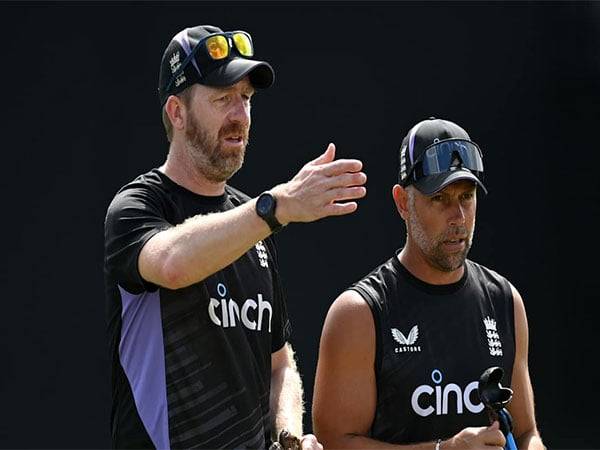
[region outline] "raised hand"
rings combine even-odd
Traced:
[[[323,154],[308,163],[288,182],[275,187],[270,191],[277,199],[276,218],[284,225],[290,222],[311,222],[327,216],[344,215],[354,212],[358,206],[354,200],[364,197],[366,193],[365,183],[367,178],[362,171],[362,162],[355,159],[343,159],[335,160],[335,145],[331,143]]]

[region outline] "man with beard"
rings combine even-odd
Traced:
[[[111,417],[113,447],[121,448],[264,448],[283,428],[301,438],[302,448],[322,448],[313,435],[302,436],[302,388],[289,340],[290,330],[271,234],[291,222],[310,222],[326,216],[349,214],[358,208],[354,200],[364,196],[366,177],[359,160],[334,160],[335,147],[331,143],[322,155],[305,165],[293,179],[252,199],[227,184],[227,180],[242,166],[250,125],[250,102],[255,90],[269,87],[273,81],[273,70],[268,63],[253,59],[254,51],[250,35],[243,31],[225,32],[213,26],[198,26],[178,32],[165,50],[161,63],[159,90],[164,122],[170,145],[166,162],[121,188],[109,206],[105,223],[105,275],[112,372],[113,403]]]
[[[504,384],[512,387],[514,396],[509,408],[514,420],[514,435],[521,449],[543,448],[535,422],[533,396],[528,370],[528,329],[522,297],[507,280],[495,272],[467,259],[474,232],[476,207],[476,185],[486,192],[482,182],[483,164],[481,151],[462,128],[452,122],[431,118],[415,125],[403,140],[400,151],[399,183],[393,187],[393,198],[399,213],[406,223],[407,237],[404,248],[338,297],[329,310],[322,334],[313,403],[314,432],[326,448],[476,449],[505,446],[505,439],[497,421],[491,424],[477,393],[477,381],[484,370],[493,366],[502,367],[505,375]]]

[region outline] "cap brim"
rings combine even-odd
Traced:
[[[467,170],[462,169],[425,177],[413,183],[414,186],[422,193],[426,195],[433,195],[450,184],[462,180],[470,180],[480,186],[484,193],[487,194],[487,189],[479,179],[471,172]]]
[[[270,65],[263,61],[259,61],[242,58],[234,58],[210,72],[202,79],[201,83],[211,86],[230,86],[236,83],[248,74],[251,84],[256,88],[261,89],[265,89],[271,86],[274,81],[274,71]]]

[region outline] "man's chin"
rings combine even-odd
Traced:
[[[447,254],[441,255],[439,254],[431,258],[435,265],[440,271],[447,272],[452,272],[461,268],[465,261],[467,256],[467,252],[462,252],[459,254],[453,254],[449,255]]]
[[[210,171],[204,171],[209,173],[205,173],[206,178],[213,182],[224,182],[228,180],[242,167],[243,163],[243,159],[235,158],[222,158],[218,164],[213,166]],[[222,163],[226,162],[226,164]]]

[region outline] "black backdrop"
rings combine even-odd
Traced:
[[[337,144],[339,156],[362,158],[368,177],[368,195],[354,215],[289,227],[277,237],[295,337],[309,412],[320,331],[329,304],[341,290],[391,255],[403,242],[405,232],[391,200],[400,140],[412,124],[431,115],[451,119],[466,127],[484,150],[489,197],[480,200],[472,258],[503,273],[519,288],[525,300],[530,323],[530,368],[536,395],[539,426],[548,445],[554,448],[591,448],[597,445],[597,320],[600,283],[597,267],[600,187],[597,131],[600,126],[600,5],[591,3],[197,3],[173,4],[148,3],[116,4],[0,4],[2,170],[2,295],[0,395],[0,446],[18,448],[108,448],[109,396],[102,273],[104,213],[118,187],[164,160],[167,148],[155,94],[160,56],[169,39],[183,27],[206,23],[252,32],[258,55],[271,61],[277,72],[276,87],[254,97],[251,142],[244,167],[231,182],[252,195],[290,178],[306,161],[318,155],[331,140]]]

